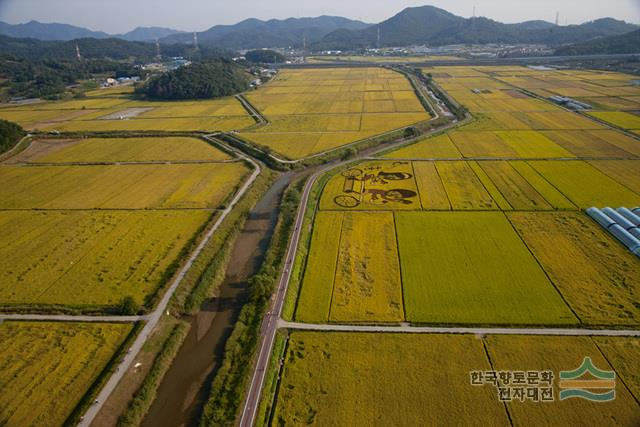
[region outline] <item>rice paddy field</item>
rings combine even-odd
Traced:
[[[4,231],[0,243],[0,306],[7,307],[32,304],[44,305],[105,307],[117,305],[124,296],[131,296],[140,306],[156,292],[168,267],[178,259],[181,252],[188,242],[211,216],[211,212],[201,210],[187,211],[168,210],[90,211],[0,211],[0,225]]]
[[[201,139],[182,137],[163,137],[161,138],[94,138],[63,140],[36,140],[24,151],[11,159],[10,163],[62,163],[105,162],[152,162],[185,161],[212,162],[232,159],[229,155],[212,147]]]
[[[132,330],[132,326],[128,324],[42,322],[6,322],[0,323],[0,390],[0,424],[8,426],[26,426],[63,425],[85,394],[87,390],[98,377]]]
[[[581,211],[591,206],[640,207],[640,140],[583,115],[568,111],[527,91],[546,87],[532,84],[550,78],[549,91],[566,87],[558,82],[592,78],[591,74],[536,70],[520,67],[440,67],[430,70],[441,87],[472,112],[476,120],[470,124],[385,154],[386,159],[358,163],[331,176],[322,191],[294,319],[314,323],[396,323],[405,321],[417,324],[605,325],[640,326],[640,269],[637,259]],[[628,79],[605,73],[595,80],[610,87],[633,87]]]
[[[27,310],[32,307],[104,310],[117,306],[124,297],[130,297],[141,307],[148,307],[192,242],[222,207],[248,173],[248,167],[198,138],[105,138],[36,140],[26,150],[0,164],[0,226],[4,231],[0,240],[0,305],[5,310]]]
[[[637,377],[628,374],[633,365],[631,357],[639,357],[638,338],[598,338],[502,336],[440,335],[290,332],[276,402],[271,421],[271,425],[291,425],[310,424],[322,426],[337,425],[423,425],[426,419],[433,425],[514,425],[584,425],[585,420],[604,426],[637,426],[640,412],[636,391]],[[551,383],[556,401],[543,403],[514,401],[504,404],[499,401],[497,389],[491,384],[480,386],[470,385],[470,371],[505,371],[551,370],[556,378]],[[558,379],[560,370],[572,370],[579,366],[585,356],[589,356],[599,369],[616,371],[616,400],[599,404],[581,399],[558,400]]]
[[[640,261],[583,211],[590,206],[640,207],[640,140],[619,127],[633,131],[638,99],[632,76],[604,72],[541,70],[516,67],[438,67],[428,69],[437,83],[473,114],[474,122],[383,154],[382,158],[356,162],[331,173],[323,185],[312,224],[308,254],[302,268],[297,304],[291,320],[304,323],[352,325],[363,324],[464,327],[477,326],[637,329],[640,325]],[[271,425],[451,425],[586,425],[637,426],[640,422],[640,380],[636,360],[640,353],[639,338],[495,335],[399,334],[379,332],[314,332],[290,329],[270,421]],[[554,402],[500,401],[497,387],[470,385],[470,371],[517,371],[552,370]],[[586,356],[601,370],[616,372],[615,400],[603,404],[580,399],[559,400],[559,372],[578,368]],[[594,111],[586,115],[566,110],[545,99],[557,95],[593,100]]]
[[[222,99],[197,101],[153,101],[132,99],[130,89],[117,87],[89,92],[87,98],[61,101],[45,102],[0,108],[0,118],[16,122],[29,130],[72,132],[141,131],[226,131],[241,129],[252,126],[255,122],[236,99],[231,97]]]
[[[270,120],[270,124],[241,132],[240,136],[256,144],[266,146],[285,157],[296,159],[319,153],[429,119],[429,114],[424,110],[407,79],[401,74],[383,68],[349,68],[282,70],[274,81],[247,95],[250,102]]]
[[[138,165],[46,166],[0,166],[0,178],[6,185],[0,188],[0,209],[148,209],[155,208],[170,209],[174,208],[205,209],[217,209],[228,195],[223,189],[234,188],[246,174],[247,168],[241,163],[207,163],[203,164]]]

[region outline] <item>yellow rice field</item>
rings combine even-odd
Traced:
[[[260,145],[264,145],[289,158],[299,158],[333,149],[337,147],[429,119],[428,113],[424,110],[407,79],[401,74],[381,68],[338,68],[328,69],[284,70],[269,84],[247,95],[249,101],[270,120],[270,124],[240,133],[243,138]]]
[[[232,157],[200,139],[181,137],[164,137],[162,138],[92,138],[76,140],[35,140],[28,148],[12,161],[20,161],[40,163],[100,162],[180,161],[187,160],[209,161],[228,160]]]
[[[165,272],[178,258],[185,245],[212,215],[205,211],[144,211],[0,211],[0,227],[4,230],[0,242],[0,304],[5,306],[31,304],[83,306],[115,306],[125,296],[131,296],[139,305],[156,292]]]
[[[640,265],[631,253],[588,217],[581,213],[527,213],[515,212],[507,214],[513,225],[564,297],[567,302],[583,323],[591,324],[624,325],[638,325],[640,321],[640,312],[637,305],[640,295]]]
[[[97,378],[132,329],[130,324],[36,322],[5,322],[0,325],[0,390],[0,424],[10,426],[28,426],[63,425],[74,409],[80,402],[87,390]]]
[[[130,209],[153,208],[218,208],[247,172],[247,168],[241,163],[226,163],[220,164],[120,165],[96,166],[0,166],[0,181],[7,183],[0,188],[0,209]]]

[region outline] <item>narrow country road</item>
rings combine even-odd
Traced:
[[[226,147],[238,156],[253,165],[254,171],[237,192],[233,199],[223,211],[214,224],[207,232],[173,280],[154,311],[148,315],[147,322],[132,344],[128,353],[124,355],[122,361],[116,370],[107,381],[99,393],[94,404],[90,406],[78,425],[83,427],[91,424],[105,402],[116,387],[135,359],[150,335],[160,320],[165,311],[172,296],[195,261],[223,221],[250,187],[261,172],[261,168],[259,164],[238,150]],[[211,141],[215,135],[208,135],[204,137]]]

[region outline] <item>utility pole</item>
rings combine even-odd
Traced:
[[[75,46],[76,52],[76,56],[78,61],[81,61],[82,58],[80,52],[79,46],[76,42]]]

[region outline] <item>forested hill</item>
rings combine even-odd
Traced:
[[[617,54],[640,53],[640,29],[626,34],[618,36],[607,37],[563,47],[556,50],[556,55],[579,55],[602,54]]]
[[[359,30],[337,30],[327,35],[313,47],[317,49],[340,49],[344,50],[380,46],[404,46],[416,44],[424,44],[434,46],[453,44],[518,43],[533,43],[556,45],[579,42],[596,38],[623,34],[638,29],[638,26],[610,18],[605,18],[579,25],[560,26],[542,21],[530,21],[518,24],[505,24],[483,17],[466,19],[432,6],[425,6],[406,9],[393,17],[376,25]],[[380,35],[378,42],[378,31]]]
[[[240,67],[230,60],[218,59],[188,65],[153,78],[144,86],[138,89],[137,93],[153,99],[177,100],[192,99],[206,99],[232,95],[248,89],[250,76]]]
[[[84,38],[71,41],[44,41],[33,39],[21,39],[4,36],[0,36],[0,55],[33,60],[54,60],[59,61],[76,59],[76,44],[80,51],[82,58],[87,59],[101,59],[151,61],[155,58],[157,51],[154,43],[126,41],[119,39],[106,39]],[[161,52],[164,56],[173,57],[178,56],[196,59],[209,58],[223,56],[230,56],[230,52],[211,47],[205,47],[195,50],[192,45],[180,44],[162,45]]]

